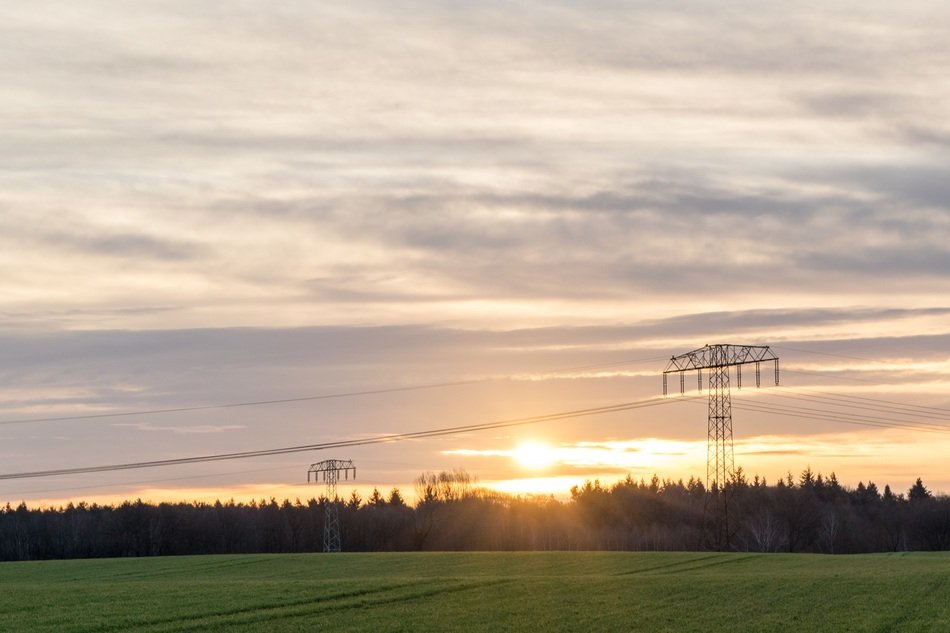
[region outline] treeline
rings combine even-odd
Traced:
[[[596,480],[572,489],[570,501],[507,496],[478,487],[468,473],[459,471],[423,474],[416,483],[416,505],[408,505],[397,488],[385,495],[376,491],[365,501],[356,494],[338,503],[344,551],[471,550],[693,550],[711,547],[703,521],[711,516],[723,491],[707,491],[699,480],[684,481],[627,479],[607,487]],[[282,501],[150,504],[135,500],[114,506],[81,503],[53,509],[32,509],[23,504],[0,508],[0,560],[235,553],[313,552],[322,550],[326,497],[304,501]],[[740,470],[724,492],[728,495],[728,532],[730,549],[745,551],[846,553],[950,549],[950,497],[932,495],[920,480],[905,494],[894,494],[887,485],[882,492],[871,482],[852,488],[841,486],[833,474],[827,478],[808,470],[770,485],[758,476],[748,481]]]

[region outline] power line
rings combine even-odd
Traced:
[[[785,405],[776,406],[763,403],[736,403],[734,408],[756,412],[765,413],[818,421],[829,421],[855,425],[889,429],[900,429],[938,433],[950,433],[950,428],[911,423],[891,422],[876,420],[870,417],[853,416],[837,411],[804,407],[793,407]]]
[[[821,356],[866,362],[879,362],[878,360],[866,357],[831,353],[776,345],[770,347],[800,353]],[[807,370],[795,370],[783,368],[783,372],[796,373],[812,374],[829,377],[834,377],[857,382],[878,383],[878,381],[850,376],[846,376],[835,373]]]
[[[804,395],[800,396],[774,393],[765,393],[761,398],[780,398],[803,401],[812,404],[818,403],[840,408],[834,409],[812,406],[808,407],[750,401],[745,401],[732,405],[736,408],[751,411],[819,421],[826,421],[888,429],[902,429],[927,432],[950,433],[950,425],[939,424],[918,420],[897,420],[887,417],[864,414],[854,414],[841,409],[845,407],[857,409],[869,409],[849,403],[841,404],[834,398],[824,398]],[[944,420],[948,418],[911,411],[900,411],[898,407],[892,407],[899,410],[894,413],[905,417],[912,415],[937,420]],[[890,407],[881,407],[873,410],[887,413]]]
[[[843,375],[839,372],[825,372],[813,370],[804,370],[802,369],[796,370],[783,367],[781,372],[786,373],[812,375],[825,377],[877,385],[881,384],[881,380],[874,380],[867,378],[863,378],[852,376]]]
[[[898,420],[888,417],[865,414],[854,414],[839,410],[801,406],[785,406],[789,410],[808,412],[814,412],[824,415],[829,419],[848,419],[870,424],[871,423],[878,424],[885,428],[901,428],[937,432],[950,432],[950,426],[936,424],[915,420]],[[782,407],[784,405],[765,405]],[[791,396],[784,396],[787,398],[796,399]],[[812,403],[806,400],[807,403]]]
[[[1,474],[0,480],[7,480],[107,472],[242,459],[339,448],[361,446],[427,438],[547,422],[617,412],[660,405],[676,401],[664,398],[652,398],[600,407],[477,424],[449,427],[406,433],[382,435],[369,438],[249,451],[127,463]]]
[[[263,406],[301,402],[348,398],[460,386],[513,379],[514,375],[455,381],[449,381],[426,384],[314,395],[288,398],[167,408],[132,411],[17,419],[9,420],[0,420],[0,425],[20,425],[24,424],[89,420],[140,416],[234,408]],[[579,370],[658,361],[666,357],[654,357],[652,358],[630,359],[613,362],[550,370],[547,372],[555,374]]]
[[[279,399],[205,405],[134,411],[36,418],[0,421],[0,425],[10,425],[47,422],[72,421],[176,413],[218,409],[262,406],[289,403],[343,398],[411,391],[472,384],[489,381],[493,379],[475,379],[471,380],[444,382],[410,386],[325,394]]]
[[[848,394],[837,394],[800,388],[800,391],[834,397],[837,399],[845,399],[862,401],[879,404],[895,405],[887,408],[903,409],[905,408],[916,412],[916,410],[941,412],[945,414],[950,414],[950,408],[928,406],[926,405],[918,405],[877,398],[873,398]]]
[[[547,373],[564,373],[573,371],[611,367],[625,365],[634,364],[651,363],[669,360],[667,356],[657,356],[657,357],[634,359],[629,359],[606,363],[602,363],[578,366],[567,368],[551,370]]]
[[[297,466],[286,466],[252,469],[247,469],[227,472],[207,473],[183,476],[131,481],[114,482],[106,484],[38,489],[28,490],[28,494],[33,495],[43,493],[101,489],[106,488],[115,488],[119,486],[136,486],[146,484],[150,484],[209,479],[228,476],[267,472],[298,470]]]
[[[115,482],[104,484],[52,488],[32,489],[25,492],[31,495],[54,492],[62,492],[82,490],[94,490],[106,488],[114,488],[118,485],[125,486],[136,486],[140,485],[184,481],[197,481],[222,477],[256,473],[299,470],[299,466],[289,465],[274,467],[236,470],[221,472],[196,474],[183,476],[140,480],[124,480],[118,484]],[[414,465],[409,462],[395,462],[361,459],[361,463],[376,465],[406,467]],[[302,487],[310,484],[292,483],[287,484],[281,483],[281,487]],[[0,496],[8,494],[0,491]]]
[[[369,438],[249,451],[117,464],[1,474],[0,480],[7,480],[116,471],[240,459],[419,439],[486,430],[616,412],[657,405],[678,400],[655,398],[601,407],[471,425],[441,428],[417,432],[383,435]],[[0,421],[0,425],[21,424],[40,422],[83,420],[256,406],[364,396],[449,387],[508,379],[513,376],[507,376],[356,391],[289,398],[135,411]],[[740,404],[735,407],[762,413],[882,428],[900,428],[917,431],[950,432],[950,427],[914,421],[902,422],[868,414],[854,415],[845,411],[814,407],[799,407],[762,403]],[[945,419],[934,412],[950,413],[950,409],[909,404],[886,400],[807,390],[803,393],[792,390],[796,395],[768,395],[790,399],[798,399],[836,407],[880,411],[906,416],[913,415],[939,420]],[[657,361],[660,356],[588,365],[549,371],[555,373]],[[785,348],[790,350],[832,356],[828,354]],[[841,356],[859,360],[868,359]]]
[[[941,415],[930,412],[922,412],[911,409],[889,406],[875,406],[869,403],[857,403],[832,397],[822,397],[805,394],[797,395],[775,394],[769,394],[769,397],[789,399],[835,407],[846,410],[869,411],[901,418],[913,418],[909,421],[922,424],[929,424],[920,419],[950,422],[946,416]],[[885,418],[880,416],[864,414],[858,414],[871,418],[879,418],[885,420],[893,420],[893,417]],[[931,426],[950,429],[947,424],[939,424],[929,423]]]
[[[876,360],[864,357],[854,356],[809,350],[776,345],[771,345],[769,346],[775,349],[781,349],[794,352],[838,358],[850,360],[856,360],[870,362],[877,362]]]

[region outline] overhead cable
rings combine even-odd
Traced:
[[[606,406],[477,424],[440,428],[414,432],[380,435],[366,438],[239,452],[215,454],[147,461],[0,474],[0,480],[9,480],[118,471],[242,459],[330,449],[387,443],[510,427],[624,411],[670,403],[676,400],[659,397]]]
[[[36,423],[89,420],[164,414],[220,409],[250,407],[366,396],[434,389],[448,387],[460,386],[513,379],[513,375],[506,376],[442,382],[395,387],[312,395],[287,398],[166,408],[118,412],[93,413],[88,414],[5,420],[0,420],[0,425],[18,425]],[[613,362],[550,370],[546,372],[554,374],[580,370],[657,361],[664,357],[629,359]]]

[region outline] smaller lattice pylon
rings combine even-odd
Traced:
[[[347,481],[351,472],[354,479],[356,475],[356,468],[351,460],[330,459],[311,464],[307,474],[308,484],[311,480],[311,474],[315,483],[320,481],[321,477],[326,484],[326,496],[324,534],[324,552],[340,552],[342,548],[342,542],[338,507],[337,486],[341,473]]]

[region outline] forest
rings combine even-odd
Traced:
[[[841,485],[833,473],[827,477],[807,470],[771,484],[756,475],[749,481],[740,468],[723,491],[707,490],[700,481],[636,480],[629,477],[613,485],[603,485],[597,479],[571,489],[570,500],[505,495],[479,487],[474,477],[463,471],[424,473],[415,481],[416,502],[410,505],[398,489],[361,498],[355,491],[349,498],[337,500],[344,551],[487,550],[697,550],[713,548],[703,524],[722,495],[727,495],[729,549],[736,551],[846,553],[950,549],[950,497],[932,494],[920,479],[907,491],[896,494],[886,485],[882,492],[872,481],[851,487]],[[55,508],[30,508],[25,504],[0,508],[0,560],[14,560],[239,553],[321,552],[327,497],[306,500],[152,504],[136,500],[113,506],[81,503]]]

